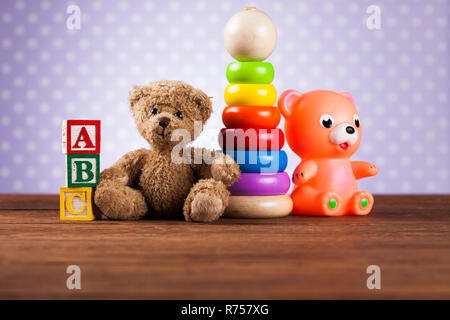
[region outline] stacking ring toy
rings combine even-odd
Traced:
[[[229,150],[225,150],[222,152],[232,157],[240,167],[241,172],[246,173],[271,173],[282,172],[286,169],[288,160],[286,152],[282,150],[278,151],[249,151]]]
[[[235,218],[275,218],[284,217],[290,214],[293,207],[293,203],[291,197],[288,195],[277,195],[273,196],[230,196],[229,198],[228,205],[222,217]]]
[[[254,196],[277,195],[284,194],[289,191],[290,184],[290,180],[289,175],[285,172],[281,172],[277,173],[265,173],[261,174],[255,173],[242,173],[239,180],[227,188],[233,196]]]
[[[253,151],[260,150],[264,151],[269,150],[279,150],[283,147],[285,140],[284,134],[282,130],[278,128],[272,129],[256,129],[252,128],[242,129],[230,129],[222,128],[219,134],[219,145],[224,150],[249,150]]]
[[[269,129],[276,128],[280,122],[281,116],[279,108],[275,107],[257,106],[227,106],[223,111],[222,115],[222,119],[224,124],[227,128],[264,128]]]
[[[274,69],[271,63],[267,62],[233,62],[228,65],[226,72],[226,75],[229,83],[237,84],[241,83],[258,84],[269,84],[273,81],[274,75]]]
[[[272,106],[275,104],[277,95],[276,90],[274,86],[270,84],[231,84],[226,87],[224,95],[225,101],[227,105],[245,105],[268,106]]]

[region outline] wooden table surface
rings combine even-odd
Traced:
[[[102,221],[86,222],[59,222],[59,196],[0,195],[0,299],[28,298],[35,299],[87,298],[140,299],[291,299],[330,298],[347,299],[450,298],[450,195],[422,196],[376,196],[374,211],[369,216],[329,218],[292,216],[270,220],[245,220],[225,219],[209,224],[148,220],[134,222]],[[78,265],[81,269],[81,290],[67,290],[66,285],[66,269],[68,265]],[[368,275],[365,269],[370,265],[378,265],[381,269],[381,290],[369,290],[366,285]]]

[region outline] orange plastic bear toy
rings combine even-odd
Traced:
[[[300,215],[329,216],[352,215],[367,215],[371,210],[374,203],[373,195],[366,191],[358,191],[357,179],[376,175],[378,171],[375,165],[360,161],[350,161],[350,157],[354,154],[360,145],[362,129],[362,125],[353,98],[349,93],[320,90],[308,92],[304,94],[294,90],[287,90],[279,97],[278,106],[285,119],[285,136],[290,147],[302,160],[295,170],[293,176],[294,189],[291,195],[294,203],[293,213]]]

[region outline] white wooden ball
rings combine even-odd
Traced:
[[[269,57],[275,48],[277,39],[277,32],[276,27],[271,18],[263,12],[253,7],[247,7],[232,16],[227,23],[225,27],[224,36],[225,47],[232,57],[239,61],[261,61]]]

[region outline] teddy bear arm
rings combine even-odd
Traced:
[[[378,173],[378,169],[375,165],[368,162],[362,161],[352,161],[351,164],[354,175],[357,180],[360,179],[376,175]]]
[[[148,209],[145,198],[141,192],[134,188],[140,174],[142,166],[148,153],[144,148],[124,155],[121,159],[112,166],[104,170],[100,176],[100,182],[95,191],[94,200],[95,204],[105,216],[110,219],[125,220],[136,220],[141,218],[147,213]]]
[[[106,184],[111,184],[127,186],[132,186],[136,184],[139,178],[144,161],[145,158],[148,153],[148,151],[144,149],[138,149],[140,150],[133,151],[126,154],[118,161],[113,165],[102,172],[100,176],[100,182],[99,186]]]
[[[220,152],[217,152],[202,148],[192,148],[192,159],[194,159],[194,152],[203,155],[202,161],[193,161],[193,164],[191,166],[195,174],[198,179],[213,179],[217,181],[223,182],[227,187],[238,180],[240,176],[240,171],[239,167],[235,161],[230,157]]]
[[[206,149],[202,148],[190,148],[191,156],[191,163],[190,165],[192,169],[197,180],[204,179],[208,179],[212,178],[211,167],[215,155],[214,151],[210,151]],[[209,154],[205,154],[205,152],[209,152]]]

